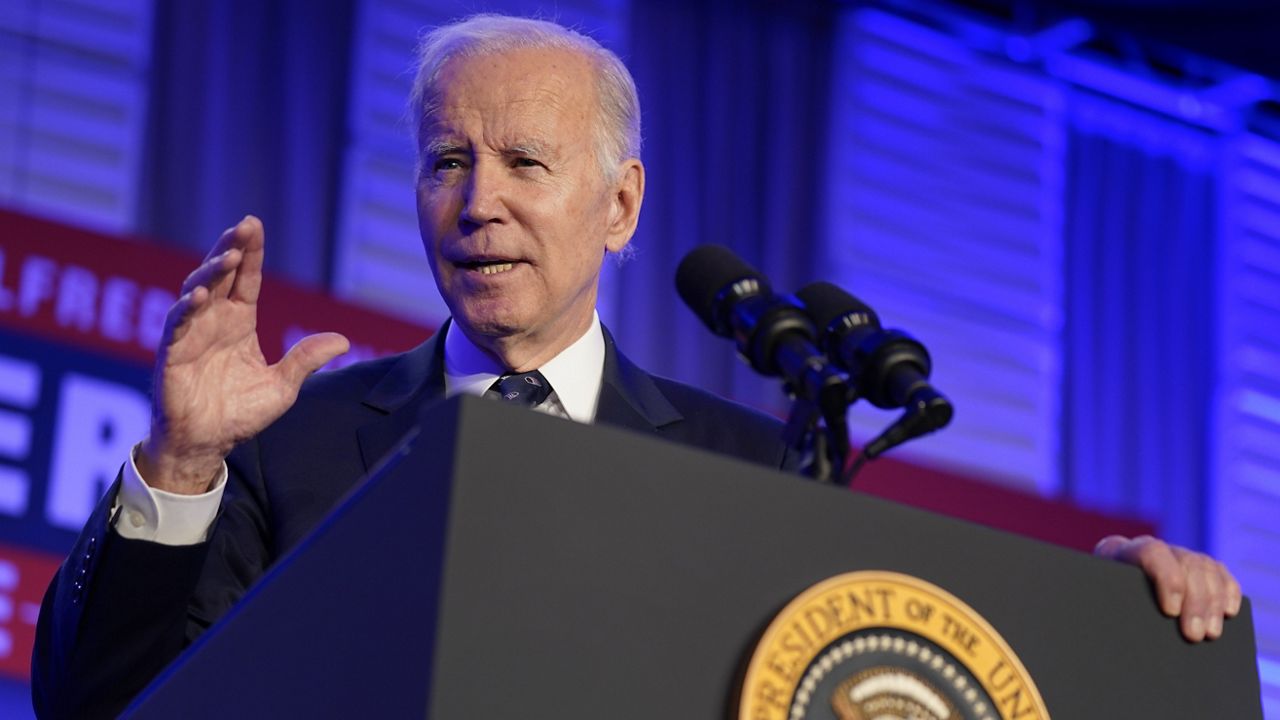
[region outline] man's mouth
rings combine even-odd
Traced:
[[[509,262],[502,263],[486,264],[479,266],[478,270],[483,274],[487,275],[491,275],[508,271],[514,267],[514,264]]]
[[[509,271],[513,269],[515,265],[514,261],[503,260],[484,260],[458,263],[464,268],[468,270],[474,270],[486,275],[493,275]]]

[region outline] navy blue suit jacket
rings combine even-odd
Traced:
[[[443,333],[439,334],[408,353],[356,365],[309,379],[293,408],[260,435],[236,448],[228,459],[230,474],[220,513],[207,542],[181,548],[125,539],[112,531],[107,494],[51,584],[41,610],[32,668],[33,700],[40,717],[113,717],[186,646],[234,604],[274,561],[305,536],[350,489],[413,427],[423,404],[444,396]],[[779,420],[680,383],[647,374],[622,355],[606,330],[605,365],[596,421],[727,454],[755,463],[782,468],[793,464],[782,440]]]

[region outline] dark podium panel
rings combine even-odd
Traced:
[[[133,718],[325,717],[536,718],[722,718],[728,716],[744,662],[766,624],[791,598],[820,580],[855,569],[888,569],[916,576],[952,592],[993,624],[1029,670],[1053,718],[1262,718],[1249,606],[1218,641],[1191,646],[1181,640],[1174,621],[1161,616],[1139,570],[608,427],[589,427],[473,398],[457,398],[426,411],[420,433],[389,465],[356,488],[311,537],[277,565],[235,609],[167,670],[132,707]]]

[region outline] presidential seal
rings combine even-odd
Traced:
[[[882,571],[860,571],[837,576],[815,585],[790,602],[769,625],[749,661],[739,702],[738,720],[1046,720],[1050,717],[1032,679],[1004,640],[982,616],[945,590],[912,576]]]

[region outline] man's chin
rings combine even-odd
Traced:
[[[472,341],[480,345],[485,345],[491,342],[521,335],[525,329],[524,324],[520,322],[518,318],[507,316],[482,315],[467,313],[454,312],[453,321]]]

